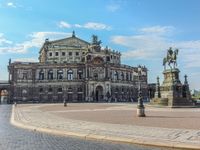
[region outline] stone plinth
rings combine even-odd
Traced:
[[[188,106],[193,106],[193,105],[190,94],[188,94],[189,92],[189,86],[186,81],[183,85],[181,82],[179,78],[179,72],[180,72],[178,68],[173,68],[175,69],[168,69],[163,71],[164,79],[164,80],[161,86],[159,85],[159,81],[158,81],[156,89],[155,98],[152,99],[151,102],[152,105],[156,105],[173,107]]]

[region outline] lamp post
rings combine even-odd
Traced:
[[[138,84],[139,82],[138,89],[138,99],[137,112],[137,116],[140,117],[145,117],[145,108],[143,104],[142,94],[141,85],[141,80],[140,82],[141,74],[141,66],[139,66],[138,69]]]

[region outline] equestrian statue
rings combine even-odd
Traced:
[[[167,56],[165,58],[164,56],[163,63],[164,68],[166,71],[166,63],[168,63],[168,65],[170,68],[171,70],[172,68],[171,64],[173,64],[173,68],[177,67],[177,59],[178,51],[180,50],[176,49],[175,49],[173,52],[172,47],[170,47],[167,52]]]

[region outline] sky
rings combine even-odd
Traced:
[[[102,42],[102,47],[108,46],[110,48],[121,52],[122,56],[122,63],[133,66],[144,65],[148,68],[148,83],[156,82],[156,77],[159,76],[163,81],[163,70],[162,61],[166,54],[168,48],[179,49],[178,60],[178,67],[180,70],[180,80],[184,83],[184,75],[187,74],[189,83],[191,89],[200,89],[200,19],[200,0],[168,0],[164,1],[160,0],[58,0],[0,0],[0,80],[8,80],[8,75],[7,66],[10,57],[14,61],[38,61],[39,49],[47,37],[50,41],[71,36],[74,29],[77,37],[90,42],[93,34],[97,35]]]

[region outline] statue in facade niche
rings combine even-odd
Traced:
[[[167,55],[168,56],[164,57],[163,62],[164,69],[166,70],[166,63],[168,63],[168,66],[172,69],[171,63],[172,65],[173,63],[173,67],[174,69],[177,65],[177,59],[178,51],[180,50],[176,49],[173,51],[171,46],[168,50]]]

